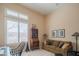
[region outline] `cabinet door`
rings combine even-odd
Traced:
[[[38,38],[38,29],[32,29],[32,38]]]

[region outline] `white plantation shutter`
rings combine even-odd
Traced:
[[[27,42],[28,40],[28,17],[25,15],[17,12],[9,9],[5,9],[5,15],[6,23],[7,27],[6,25],[7,31],[7,35],[6,33],[7,37],[7,44],[15,43],[22,42],[22,41]]]
[[[12,18],[11,20],[7,20],[7,44],[12,43],[17,43],[18,41],[18,22],[12,21]],[[7,19],[9,19],[8,17]]]
[[[28,33],[27,35],[28,31],[28,17],[22,14],[19,15],[19,21],[20,19],[19,23],[20,27],[19,25],[20,31],[20,42],[23,41],[28,41]]]

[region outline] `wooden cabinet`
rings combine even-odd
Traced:
[[[30,41],[30,46],[31,50],[36,49],[40,48],[39,47],[39,42],[38,33],[38,29],[32,29],[31,33],[32,31],[32,37]]]
[[[39,40],[37,39],[31,39],[31,47],[30,45],[31,49],[31,50],[36,49],[40,48],[39,47]]]

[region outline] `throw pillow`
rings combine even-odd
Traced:
[[[60,48],[65,44],[62,42],[60,42],[59,47]]]
[[[64,49],[70,44],[66,43],[62,46],[62,49]]]

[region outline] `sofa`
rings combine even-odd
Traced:
[[[42,48],[46,50],[56,54],[60,54],[64,56],[66,56],[68,51],[72,49],[73,47],[72,48],[72,43],[71,42],[63,41],[51,40],[47,40],[43,42],[43,47]]]

